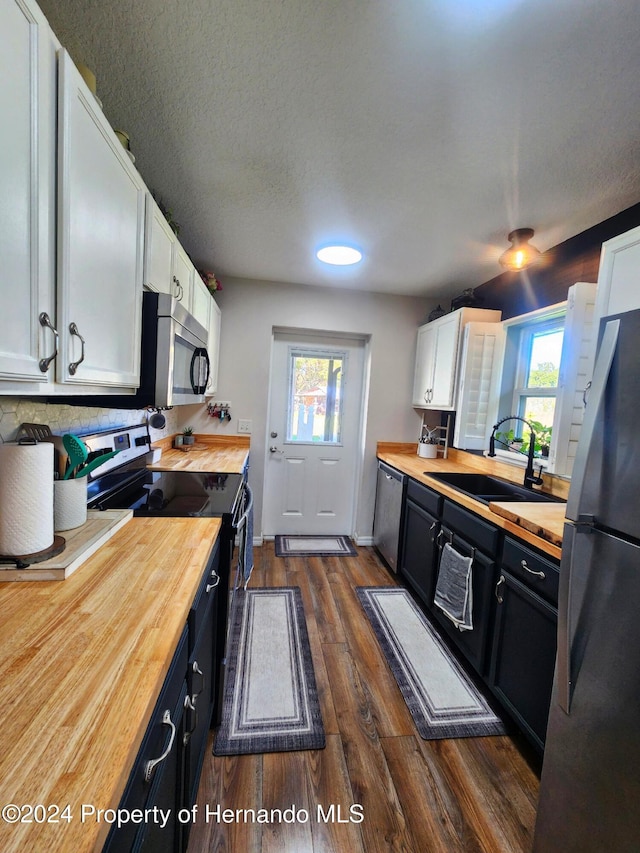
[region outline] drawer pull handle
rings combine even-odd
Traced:
[[[53,352],[50,356],[44,357],[39,361],[39,367],[42,373],[46,373],[51,363],[56,357],[58,352],[59,334],[57,330],[52,324],[48,314],[45,312],[41,312],[39,316],[39,323],[44,328],[49,328],[52,332],[54,336],[54,348]]]
[[[185,709],[193,712],[193,724],[187,729],[186,727],[183,733],[183,745],[187,745],[193,733],[197,727],[198,720],[197,715],[196,702],[197,696],[186,695],[184,702],[184,707]]]
[[[528,567],[525,558],[521,562],[521,567],[529,573],[544,580],[547,577],[543,571],[536,571]]]
[[[69,335],[78,337],[81,343],[81,355],[79,360],[72,362],[68,365],[68,373],[73,376],[76,374],[78,366],[85,360],[85,340],[82,335],[81,335],[75,322],[69,324]]]
[[[197,661],[194,661],[192,665],[192,672],[196,675],[201,676],[201,684],[200,689],[192,694],[192,699],[194,706],[198,697],[203,690],[205,685],[205,680],[204,675],[202,671],[199,666]]]
[[[495,596],[499,604],[503,604],[503,596],[500,590],[502,584],[506,583],[506,579],[505,579],[504,575],[501,575],[495,589]]]
[[[220,577],[214,569],[210,576],[213,583],[207,584],[206,589],[206,593],[208,593],[213,589],[217,587],[220,581]]]
[[[158,758],[147,761],[144,767],[144,778],[146,782],[150,781],[153,775],[156,766],[166,759],[172,749],[176,733],[176,727],[171,719],[169,710],[165,710],[162,719],[162,724],[170,726],[171,730],[171,735],[169,743],[163,753]]]

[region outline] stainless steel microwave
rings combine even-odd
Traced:
[[[207,350],[207,330],[190,315],[179,301],[170,295],[145,292],[143,296],[141,372],[141,385],[135,396],[143,406],[149,405],[161,407],[203,402],[210,371],[210,365]]]

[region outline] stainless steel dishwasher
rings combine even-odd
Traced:
[[[407,477],[379,460],[378,467],[373,536],[374,536],[374,545],[387,564],[394,572],[398,572],[400,556],[400,540],[404,501]]]

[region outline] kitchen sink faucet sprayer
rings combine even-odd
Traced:
[[[532,426],[530,422],[523,418],[518,416],[507,416],[496,423],[493,427],[490,439],[488,457],[495,457],[495,437],[496,431],[505,421],[514,420],[520,421],[528,426],[530,431],[530,435],[527,459],[527,466],[525,472],[523,485],[527,488],[532,489],[534,485],[542,485],[543,481],[541,475],[542,467],[541,465],[537,476],[534,476],[533,466],[535,442],[536,437]]]

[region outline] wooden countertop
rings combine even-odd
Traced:
[[[90,804],[98,808],[117,808],[152,712],[220,526],[219,518],[133,518],[65,581],[26,582],[0,585],[0,710],[0,804],[69,806],[70,822],[59,817],[59,823],[0,823],[0,850],[7,853],[29,850],[66,853],[101,850],[111,825],[89,818],[82,823],[81,804]]]
[[[565,504],[505,503],[487,505],[473,499],[429,476],[429,472],[459,472],[492,474],[522,485],[523,471],[506,463],[450,448],[448,458],[429,459],[418,457],[415,445],[379,442],[377,446],[377,458],[449,498],[515,536],[555,558],[560,560]],[[543,475],[545,481],[543,489],[566,501],[570,482],[547,475]],[[517,505],[517,516],[513,518],[513,510]],[[512,507],[503,511],[502,507]]]
[[[162,455],[160,460],[147,466],[150,470],[163,471],[177,471],[223,473],[242,473],[248,457],[250,448],[250,438],[243,436],[219,436],[204,434],[195,435],[197,445],[202,447],[206,444],[206,449],[195,449],[184,451],[173,447],[173,436],[153,443],[152,447],[162,448]]]

